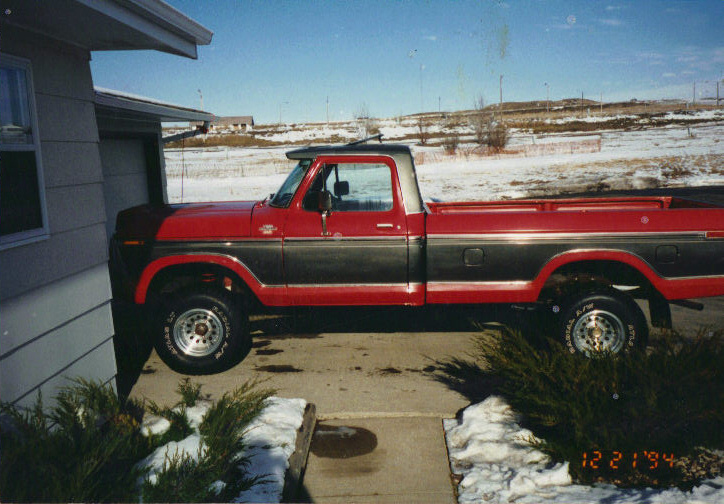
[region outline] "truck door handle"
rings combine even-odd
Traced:
[[[379,229],[389,229],[393,228],[393,224],[391,223],[379,223],[375,226]]]

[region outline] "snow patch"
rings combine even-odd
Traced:
[[[297,433],[302,424],[304,413],[307,403],[302,399],[287,399],[276,397],[270,397],[260,415],[250,423],[244,436],[246,451],[241,455],[249,457],[250,463],[247,470],[248,477],[258,477],[261,481],[235,498],[233,502],[280,502],[283,490],[285,473],[289,465],[289,458],[295,450]],[[189,457],[196,462],[205,450],[198,428],[204,416],[211,406],[209,401],[200,401],[194,406],[186,408],[186,416],[196,432],[178,442],[170,442],[158,448],[138,464],[150,468],[148,477],[153,485],[158,481],[158,473],[163,470],[164,464],[176,457]],[[218,481],[212,484],[210,491],[216,496],[224,487],[226,483]],[[164,424],[155,417],[147,425],[149,431],[154,429],[161,433],[159,425]]]
[[[501,397],[491,396],[481,403],[465,408],[460,420],[450,419],[443,421],[452,472],[463,477],[458,486],[459,503],[526,503],[555,504],[559,503],[654,504],[712,504],[724,502],[724,476],[705,481],[690,492],[684,492],[675,488],[663,490],[643,489],[620,489],[610,484],[600,484],[589,486],[573,484],[568,471],[568,462],[553,464],[546,455],[532,447],[530,443],[534,438],[529,430],[519,427],[517,415]]]

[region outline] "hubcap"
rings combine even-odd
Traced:
[[[625,345],[626,335],[624,325],[620,318],[614,314],[603,310],[594,310],[583,314],[576,320],[572,332],[573,342],[577,350],[588,355],[605,352],[614,353],[620,352]]]
[[[174,341],[177,346],[184,354],[195,357],[204,357],[213,354],[218,348],[222,340],[223,330],[223,326],[220,319],[214,312],[204,309],[193,309],[185,312],[179,316],[174,325],[173,332]]]

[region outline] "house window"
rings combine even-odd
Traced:
[[[0,248],[23,244],[48,236],[48,229],[40,151],[30,61],[0,53]]]

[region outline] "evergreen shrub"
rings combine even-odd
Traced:
[[[135,464],[153,450],[153,441],[141,435],[139,425],[140,404],[133,402],[121,403],[110,386],[77,379],[75,385],[62,389],[53,408],[46,412],[40,395],[31,410],[21,410],[7,404],[2,405],[3,422],[0,431],[0,502],[90,502],[137,501],[136,481],[146,472]]]
[[[724,341],[721,331],[708,331],[690,339],[672,333],[655,340],[647,351],[632,352],[617,356],[607,355],[592,359],[570,354],[558,340],[544,339],[534,343],[519,334],[506,334],[494,343],[481,338],[478,348],[482,371],[495,388],[522,417],[523,425],[531,430],[540,441],[535,443],[555,461],[569,461],[571,477],[580,482],[607,481],[623,486],[669,486],[690,487],[699,480],[722,472],[722,459],[708,451],[724,449]],[[593,457],[598,458],[595,471],[590,465]]]
[[[194,406],[201,395],[199,386],[184,380],[178,386],[179,402],[172,407],[161,407],[151,402],[147,404],[132,400],[121,402],[110,385],[78,379],[73,384],[60,390],[53,408],[44,408],[40,394],[33,408],[25,410],[6,403],[0,404],[0,502],[139,502],[176,502],[229,501],[258,481],[245,475],[249,460],[238,454],[244,450],[243,436],[250,422],[260,414],[272,390],[257,390],[255,383],[248,383],[223,396],[205,414],[199,428],[202,444],[198,460],[177,453],[169,456],[162,471],[155,475],[153,484],[148,476],[149,470],[139,463],[156,449],[170,441],[179,441],[194,432],[185,414],[186,408]],[[144,408],[170,421],[171,425],[165,434],[143,436],[140,426]]]

